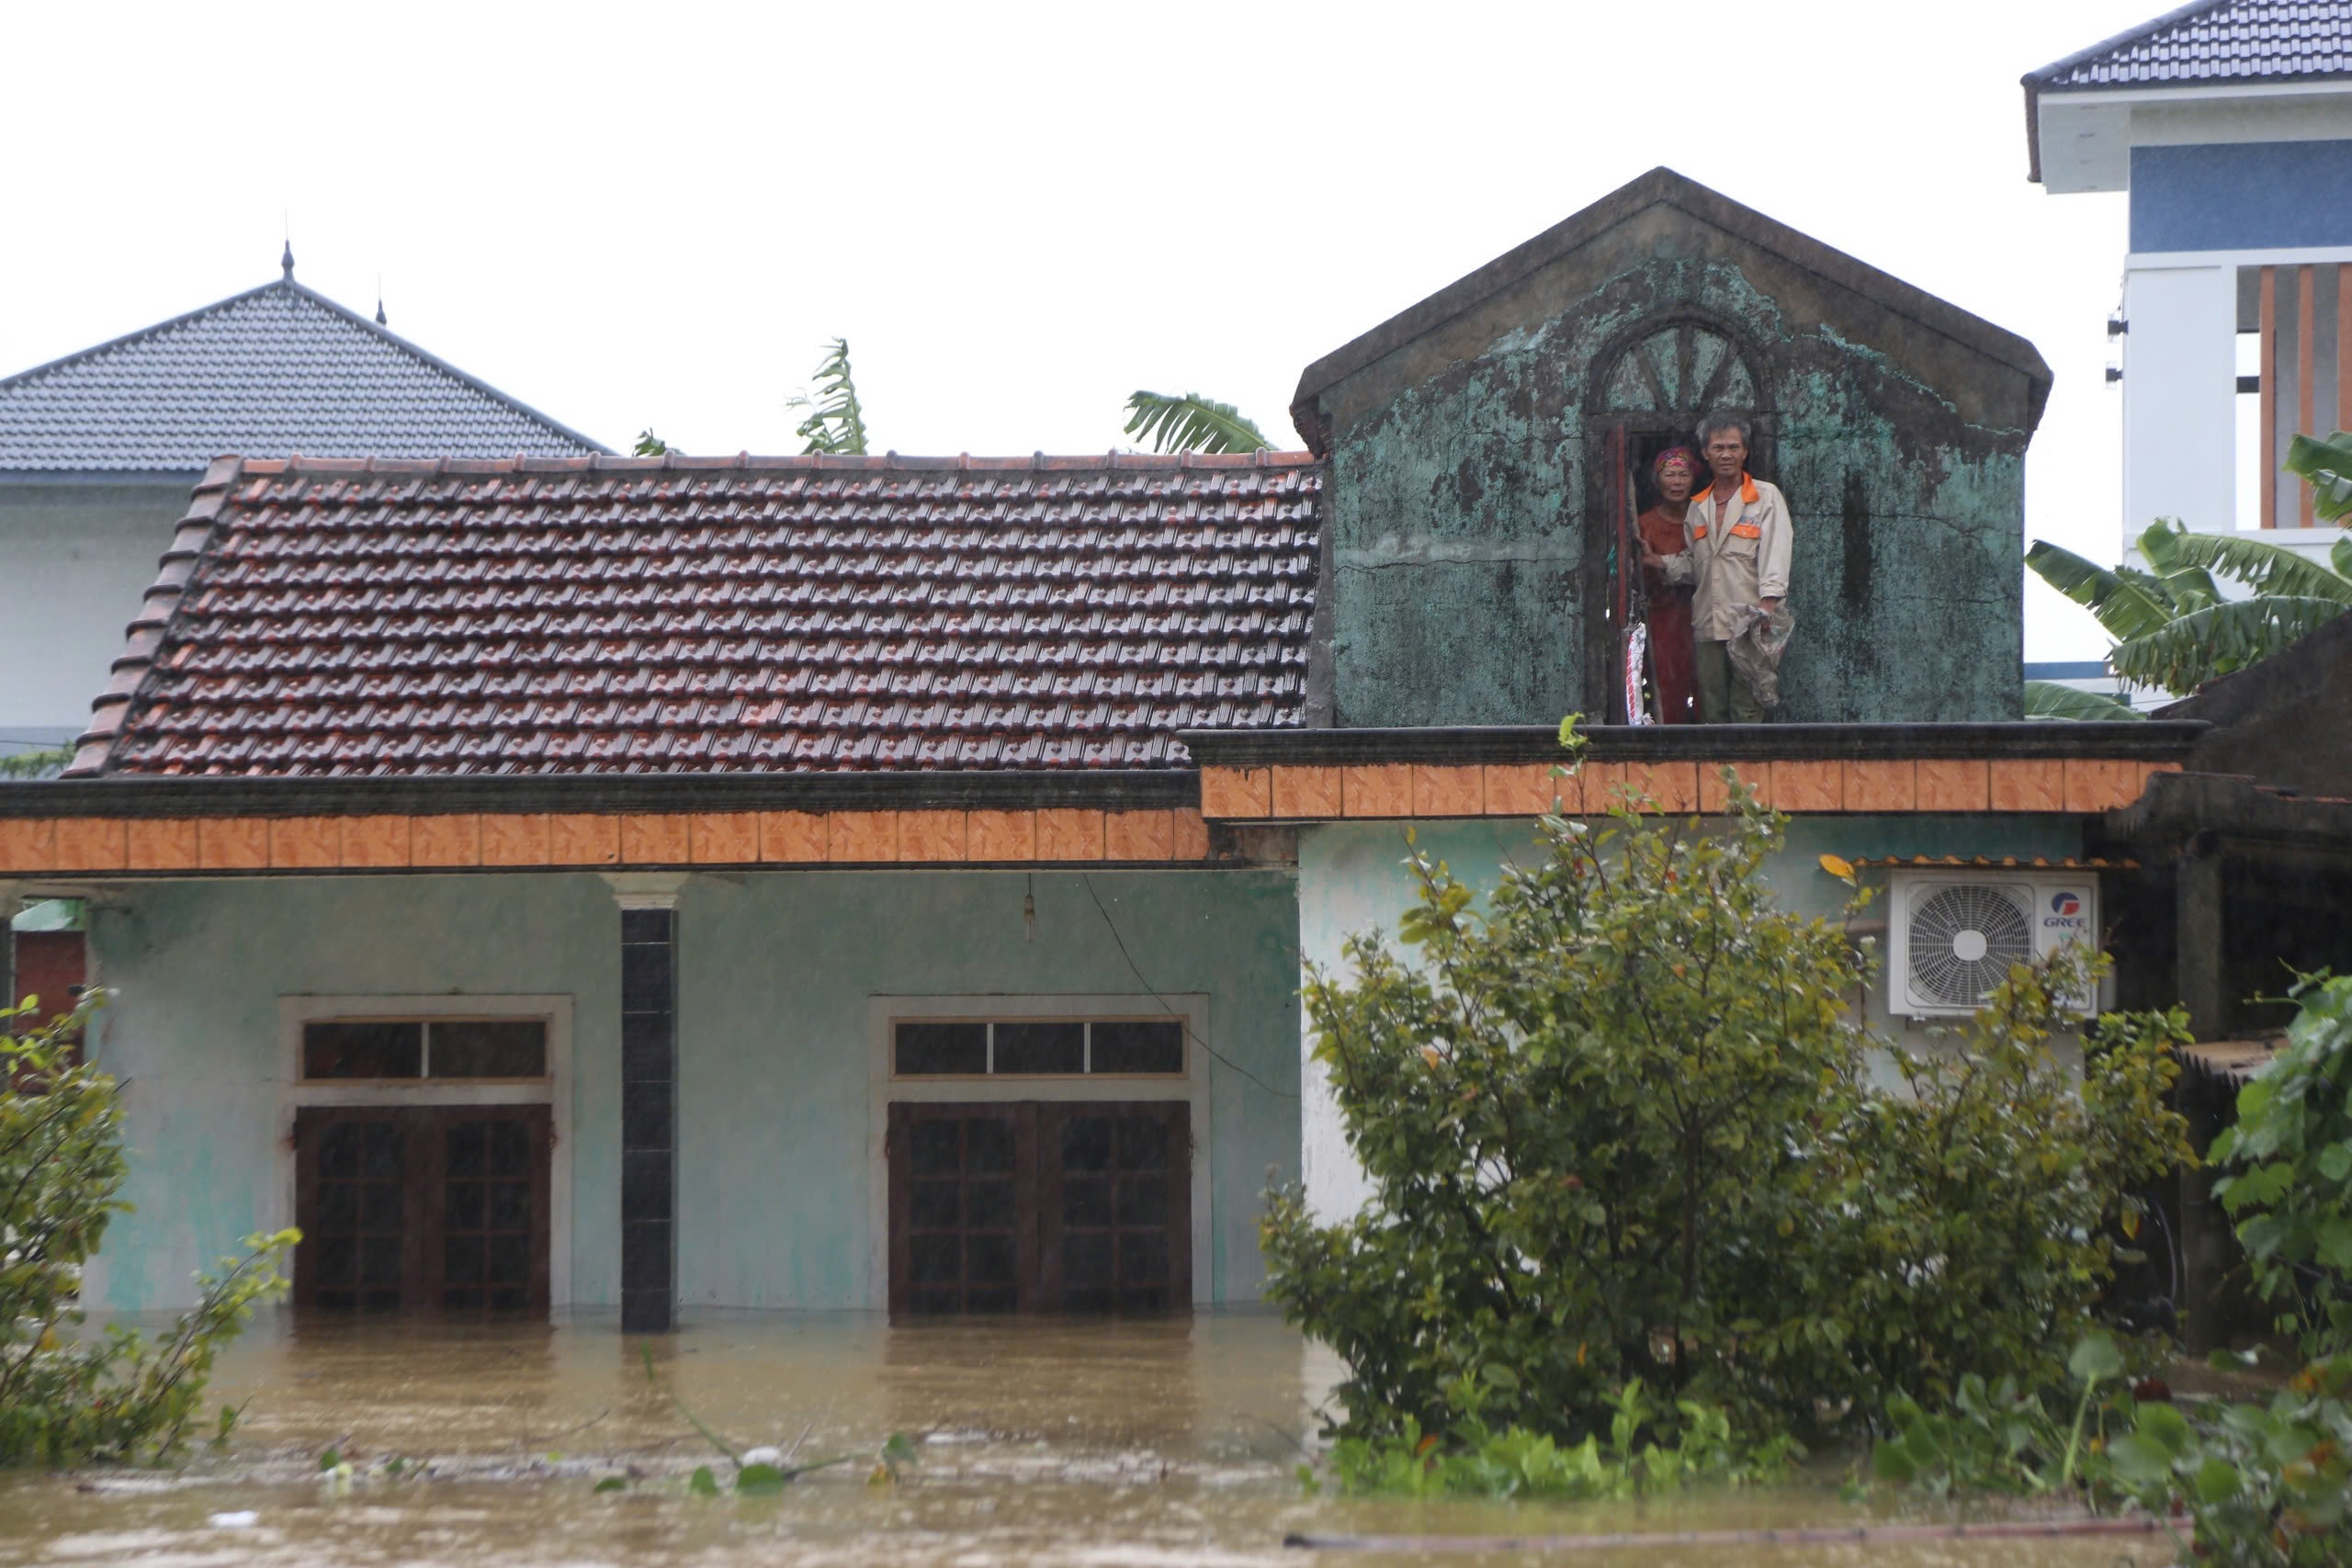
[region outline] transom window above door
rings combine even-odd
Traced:
[[[896,1077],[1182,1077],[1186,1071],[1186,1027],[1183,1020],[1164,1015],[1155,1018],[899,1019],[892,1023],[892,1074]]]
[[[541,1019],[374,1018],[313,1021],[302,1023],[301,1076],[305,1080],[543,1079],[548,1076],[548,1024]]]

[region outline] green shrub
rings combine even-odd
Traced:
[[[1905,1395],[1892,1396],[1886,1414],[1888,1435],[1872,1447],[1871,1468],[1878,1479],[1939,1497],[1988,1493],[2031,1496],[2083,1491],[2098,1501],[2115,1499],[2104,1450],[2110,1429],[2120,1431],[2131,1424],[2137,1407],[2122,1378],[2123,1359],[2112,1337],[2100,1331],[2077,1343],[2069,1358],[2069,1374],[2078,1386],[2070,1420],[2045,1406],[2042,1396],[2006,1376],[1989,1384],[1973,1372],[1962,1377],[1948,1408],[1931,1412]]]
[[[2301,1335],[2312,1355],[2352,1348],[2352,977],[2312,978],[2294,988],[2300,1007],[2282,1052],[2239,1092],[2235,1123],[2215,1138],[2208,1157],[2229,1171],[2215,1183],[2215,1192],[2233,1216],[2260,1296],[2279,1305],[2278,1329]]]
[[[255,1303],[285,1288],[277,1265],[299,1236],[292,1231],[246,1237],[247,1257],[223,1259],[219,1272],[202,1277],[201,1301],[157,1344],[117,1325],[96,1337],[78,1337],[81,1269],[96,1251],[110,1217],[129,1208],[118,1196],[125,1174],[119,1094],[110,1077],[77,1060],[73,1047],[97,1000],[95,993],[72,1015],[27,1030],[38,1008],[0,1009],[0,1464],[123,1461],[162,1456],[182,1441],[217,1349],[238,1332]],[[220,1430],[234,1417],[223,1411]]]
[[[2346,1297],[2352,1285],[2352,978],[2309,978],[2296,987],[2299,1009],[2283,1052],[2239,1092],[2236,1122],[2214,1140],[2210,1158],[2227,1168],[2215,1190],[2233,1216],[2258,1293],[2278,1306],[2278,1328],[2300,1337],[2308,1361],[2267,1403],[2214,1403],[2180,1411],[2143,1406],[2133,1429],[2109,1450],[2115,1474],[2152,1510],[2187,1509],[2193,1519],[2193,1547],[2200,1562],[2285,1568],[2352,1562],[2352,1308]]]
[[[1261,1231],[1273,1299],[1347,1360],[1342,1431],[1361,1438],[1455,1427],[1464,1387],[1491,1390],[1488,1419],[1574,1442],[1608,1428],[1612,1400],[1630,1382],[1723,1410],[1752,1438],[1863,1422],[1897,1393],[1941,1405],[1967,1374],[2054,1385],[2112,1267],[2106,1224],[2129,1208],[2124,1193],[2188,1156],[2180,1120],[2162,1106],[2177,1017],[2108,1021],[2080,1074],[2048,1050],[2064,995],[2086,982],[2093,961],[2077,954],[2014,971],[1954,1050],[1894,1048],[1867,1035],[1852,1013],[1871,964],[1837,925],[1778,909],[1760,873],[1781,830],[1737,785],[1726,826],[1650,824],[1623,807],[1611,828],[1547,818],[1541,861],[1506,874],[1483,919],[1448,868],[1414,854],[1421,891],[1398,929],[1425,962],[1408,966],[1373,932],[1350,943],[1348,976],[1311,976],[1306,1003],[1348,1137],[1374,1190],[1360,1214],[1318,1225],[1295,1190],[1272,1194]],[[1879,1088],[1869,1065],[1889,1052],[1907,1087]]]
[[[2114,1475],[2152,1512],[2188,1511],[2192,1523],[2192,1554],[2200,1562],[2256,1568],[2337,1568],[2352,1560],[2352,1354],[2312,1361],[2267,1404],[2218,1404],[2181,1410],[2162,1404],[2141,1405],[2132,1431],[2111,1445],[2107,1455]]]
[[[1408,1416],[1395,1435],[1341,1438],[1333,1447],[1329,1467],[1343,1490],[1352,1493],[1414,1495],[1453,1495],[1564,1501],[1622,1499],[1675,1491],[1695,1484],[1736,1485],[1784,1474],[1796,1454],[1793,1444],[1780,1438],[1752,1449],[1738,1442],[1725,1412],[1688,1400],[1663,1413],[1654,1406],[1638,1379],[1619,1391],[1610,1413],[1606,1437],[1590,1431],[1578,1442],[1563,1446],[1551,1436],[1515,1424],[1498,1432],[1487,1427],[1479,1412],[1487,1395],[1510,1381],[1498,1366],[1476,1386],[1455,1390],[1453,1403],[1465,1412],[1444,1440]]]

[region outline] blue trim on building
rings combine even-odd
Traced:
[[[2130,244],[2135,253],[2312,247],[2352,244],[2352,140],[2134,147],[2131,153]]]

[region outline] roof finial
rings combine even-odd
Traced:
[[[381,277],[379,273],[378,282],[378,290],[379,298],[374,320],[380,326],[388,326],[388,319],[383,301]]]
[[[283,280],[289,283],[293,281],[295,262],[288,237],[285,244],[281,259],[281,265],[283,272]]]

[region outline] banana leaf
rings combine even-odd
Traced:
[[[2332,599],[2352,605],[2352,580],[2287,547],[2254,537],[2173,531],[2160,524],[2144,533],[2141,541],[2142,553],[2155,564],[2161,550],[2167,571],[2209,569],[2246,585],[2257,595]]]
[[[805,390],[786,400],[787,409],[808,411],[795,433],[805,440],[803,455],[865,455],[867,451],[867,433],[863,421],[862,407],[854,381],[846,338],[835,340],[816,370],[818,389],[814,395]]]
[[[2180,549],[2179,541],[2188,536],[2177,523],[2160,519],[2144,531],[2137,544],[2141,554],[2154,570],[2174,618],[2219,604],[2224,597],[2204,563]],[[2120,575],[2132,579],[2131,568],[2118,568]]]
[[[2123,572],[2100,567],[2068,550],[2037,539],[2026,554],[2026,565],[2041,578],[2068,598],[2091,609],[2102,626],[2120,640],[2154,633],[2173,620],[2173,609],[2160,582],[2144,573]]]
[[[2273,594],[2228,603],[2188,615],[2149,633],[2120,641],[2109,655],[2113,669],[2129,681],[2186,695],[2209,680],[2262,660],[2351,609],[2344,600]]]
[[[1190,393],[1176,397],[1138,389],[1129,399],[1125,407],[1131,417],[1124,429],[1126,434],[1149,440],[1155,452],[1196,451],[1210,454],[1253,451],[1269,448],[1272,445],[1255,424],[1234,407]]]
[[[2291,439],[2285,468],[2313,486],[2314,511],[2319,519],[2335,524],[2352,521],[2352,434],[2339,429],[2324,440],[2299,434]]]
[[[2100,721],[2142,720],[2145,716],[2112,695],[2077,689],[2047,680],[2027,680],[2024,683],[2023,717],[2031,720]]]

